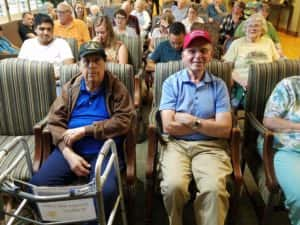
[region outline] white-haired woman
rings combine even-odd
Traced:
[[[232,103],[234,107],[238,107],[239,104],[244,104],[245,89],[247,89],[248,77],[248,73],[250,65],[256,63],[264,63],[271,62],[280,58],[278,53],[272,40],[264,35],[267,31],[267,26],[265,18],[260,14],[254,14],[246,20],[244,28],[246,36],[236,40],[232,43],[223,58],[227,62],[234,62],[234,68],[233,72],[232,77],[235,82],[233,90],[233,99]]]

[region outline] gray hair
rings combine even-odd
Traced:
[[[66,2],[62,2],[57,5],[57,9],[62,7],[63,8],[71,12],[73,12],[72,6],[70,5]]]
[[[255,21],[256,21],[260,22],[262,30],[262,35],[266,34],[268,30],[267,23],[266,19],[259,13],[256,13],[252,15],[245,21],[243,29],[246,34],[246,30],[250,22]]]

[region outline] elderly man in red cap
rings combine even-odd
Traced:
[[[161,164],[162,180],[160,184],[164,202],[168,214],[170,225],[183,225],[182,216],[184,205],[190,200],[189,185],[194,178],[198,192],[194,201],[194,207],[195,217],[197,225],[223,225],[229,208],[229,195],[226,189],[226,179],[232,172],[232,168],[230,158],[227,153],[228,148],[226,139],[229,138],[232,124],[232,120],[230,110],[230,102],[227,87],[223,81],[207,71],[205,68],[212,58],[212,47],[210,34],[205,31],[199,30],[190,33],[185,36],[183,45],[182,60],[186,68],[168,77],[163,84],[162,95],[159,109],[162,121],[163,131],[166,135],[166,146],[164,144],[161,159]]]

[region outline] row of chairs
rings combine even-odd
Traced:
[[[51,138],[45,126],[47,120],[46,116],[55,97],[55,81],[53,77],[53,68],[49,63],[35,62],[19,59],[6,59],[0,61],[0,117],[0,148],[10,142],[16,136],[24,136],[29,144],[34,171],[38,170],[41,164],[47,157],[51,150]],[[300,61],[285,60],[266,64],[257,64],[251,66],[249,77],[249,88],[247,96],[245,132],[242,155],[239,150],[240,140],[239,141],[240,132],[237,127],[233,127],[231,141],[231,154],[234,171],[232,175],[232,206],[230,215],[235,215],[237,208],[238,199],[241,193],[243,181],[242,172],[246,162],[257,181],[265,179],[263,183],[258,181],[270,194],[265,204],[255,207],[260,218],[266,223],[270,210],[273,205],[272,199],[274,195],[278,194],[280,189],[276,181],[272,164],[272,133],[262,126],[263,111],[268,97],[278,81],[285,77],[300,74]],[[157,63],[154,78],[154,96],[148,131],[148,152],[146,168],[146,223],[151,225],[153,209],[153,196],[157,181],[157,162],[159,151],[159,131],[160,123],[156,120],[157,110],[161,93],[161,86],[164,80],[171,74],[183,68],[182,62]],[[135,144],[136,140],[136,130],[133,126],[127,137],[125,147],[127,163],[127,169],[124,175],[126,179],[125,192],[128,199],[129,218],[132,222],[135,196],[136,166]],[[132,95],[138,113],[140,108],[139,99],[140,78],[134,76],[135,72],[133,66],[107,63],[107,68],[122,80]],[[230,90],[232,64],[213,61],[208,65],[208,70],[223,79]],[[78,65],[65,65],[61,69],[61,80],[63,84],[78,72]],[[14,171],[13,176],[21,180],[28,180],[31,172],[25,163],[20,163]],[[264,160],[262,161],[256,153],[256,140],[258,132],[263,134],[267,144],[264,150]],[[0,172],[7,168],[16,157],[18,151],[13,151],[16,153],[9,155],[8,159],[0,163]]]

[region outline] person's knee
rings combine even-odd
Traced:
[[[208,195],[212,197],[217,198],[221,196],[228,196],[228,194],[226,188],[226,184],[224,184],[217,179],[211,178],[207,179],[206,180],[206,181],[201,184],[199,192],[203,194]]]
[[[163,180],[161,183],[161,192],[164,196],[168,197],[173,196],[181,196],[185,199],[188,199],[189,195],[188,188],[188,184],[181,179],[169,179],[167,180]]]

